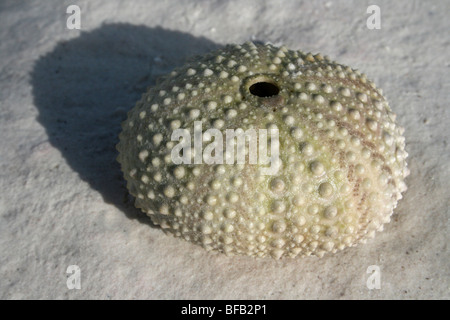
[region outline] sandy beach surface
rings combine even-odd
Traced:
[[[204,0],[142,1],[109,0],[85,1],[21,1],[4,0],[0,4],[0,299],[415,299],[450,299],[449,213],[450,161],[450,111],[449,104],[450,81],[449,1],[208,1]],[[166,235],[133,205],[117,162],[115,148],[121,123],[144,91],[160,76],[183,64],[191,56],[205,53],[229,43],[241,43],[249,40],[266,42],[314,53],[320,52],[339,62],[361,70],[382,89],[405,132],[410,173],[406,181],[408,188],[385,230],[365,244],[320,258],[313,257],[277,260],[213,254],[195,245]],[[368,5],[377,4],[381,11],[381,29],[367,29]],[[77,5],[81,10],[81,29],[68,29],[68,5]],[[67,268],[74,265],[80,277],[81,289],[69,289]],[[367,287],[370,265],[379,267],[380,289]]]

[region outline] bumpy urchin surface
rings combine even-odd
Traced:
[[[166,232],[198,244],[209,250],[254,256],[290,257],[310,255],[321,256],[363,242],[384,228],[406,187],[403,179],[408,175],[403,129],[395,123],[395,117],[379,89],[362,74],[353,69],[336,63],[323,56],[266,45],[246,44],[231,45],[202,57],[172,72],[157,87],[151,88],[128,114],[118,146],[120,162],[131,194],[136,198],[135,204]],[[262,166],[253,164],[174,164],[171,154],[178,141],[170,141],[174,129],[186,128],[194,141],[194,121],[201,121],[203,132],[210,128],[225,129],[257,129],[278,128],[281,166],[276,175],[261,175]],[[251,88],[256,82],[263,85]]]

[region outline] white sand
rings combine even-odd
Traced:
[[[449,183],[450,179],[448,138],[450,134],[449,81],[449,59],[450,1],[374,1],[381,7],[381,30],[368,30],[366,25],[368,1],[234,1],[123,1],[9,1],[0,2],[0,280],[0,298],[77,299],[81,298],[110,299],[126,298],[201,299],[401,298],[449,298]],[[385,231],[366,244],[324,257],[276,261],[211,254],[196,246],[166,235],[130,204],[116,158],[115,146],[121,122],[148,85],[154,84],[156,77],[183,63],[189,55],[203,53],[227,43],[243,42],[249,40],[268,41],[295,49],[322,53],[340,62],[360,69],[384,91],[401,124],[405,127],[411,174],[406,181],[409,187]],[[66,29],[66,9],[69,4],[78,4],[82,11],[81,31]],[[81,270],[81,290],[69,290],[66,285],[68,265],[78,265]],[[369,265],[379,265],[381,272],[381,289],[369,290],[366,285]]]

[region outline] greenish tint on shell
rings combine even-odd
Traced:
[[[241,45],[230,45],[221,50],[203,56],[171,73],[156,87],[151,88],[128,114],[128,118],[124,123],[118,146],[120,163],[130,192],[136,199],[135,204],[166,232],[200,245],[206,249],[227,253],[262,257],[270,255],[275,258],[315,255],[319,256],[353,246],[370,238],[388,222],[406,186],[403,179],[408,175],[403,129],[395,123],[395,117],[380,90],[360,72],[349,67],[338,64],[319,54],[315,55],[273,46],[247,43]],[[194,121],[203,121],[203,129],[266,129],[275,125],[279,128],[281,168],[275,176],[262,176],[258,165],[209,165],[205,164],[175,165],[171,159],[171,150],[179,142],[171,140],[172,130],[185,127],[193,135]],[[272,83],[280,88],[278,95],[270,97],[258,97],[250,93],[249,86],[258,81]]]

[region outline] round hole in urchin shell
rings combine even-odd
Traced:
[[[274,82],[261,80],[254,83],[249,86],[249,90],[251,94],[260,97],[270,97],[278,95],[280,91],[280,89]]]

